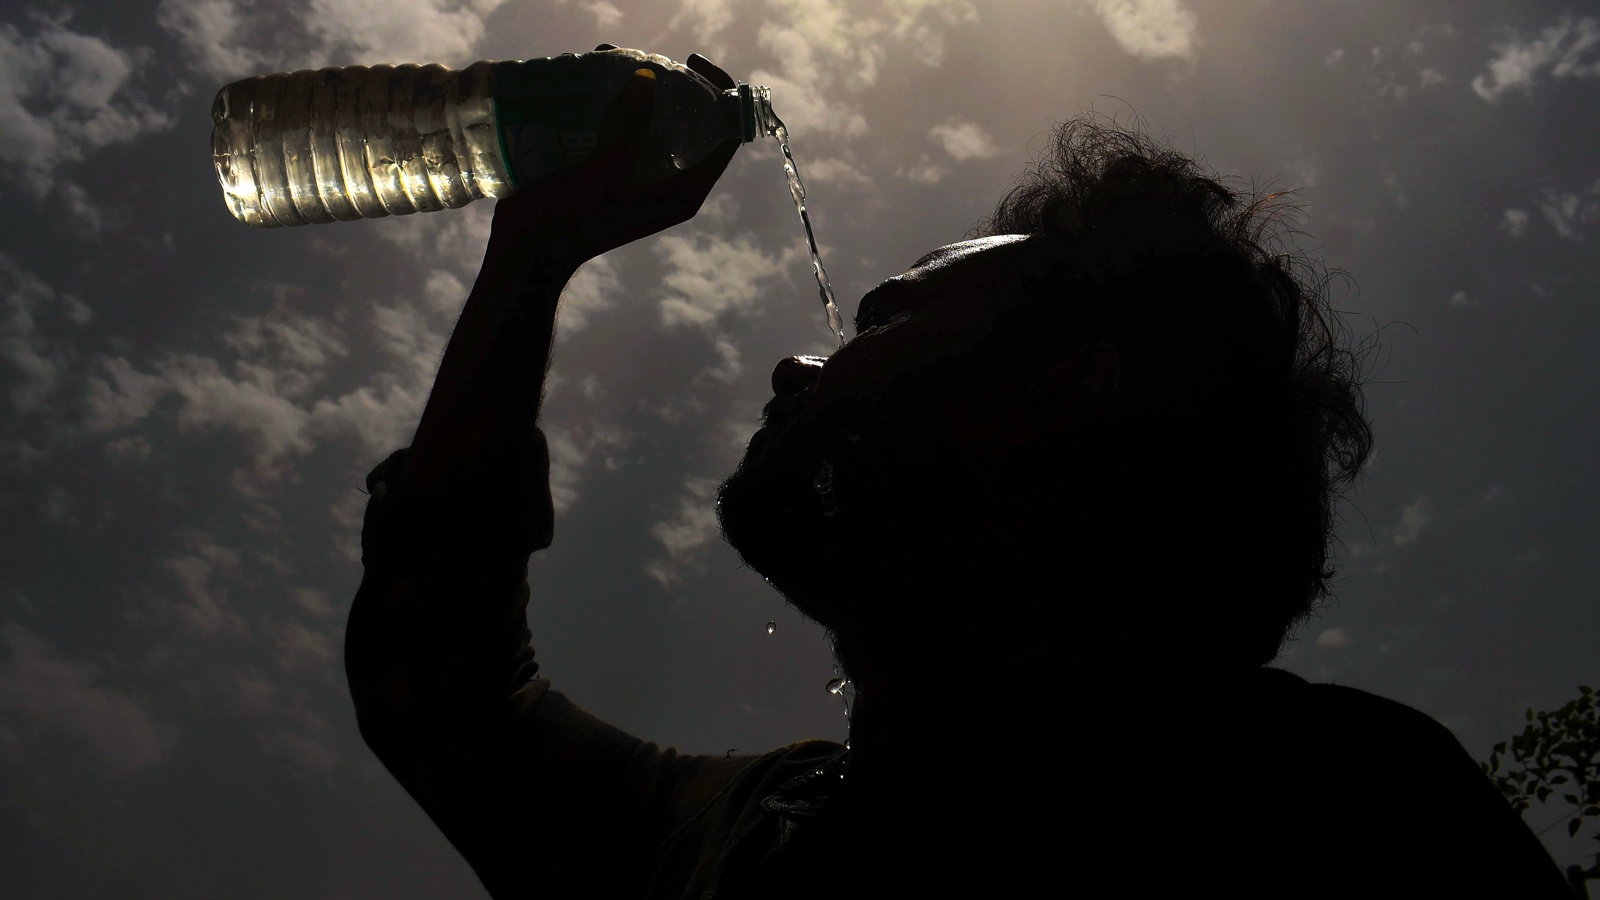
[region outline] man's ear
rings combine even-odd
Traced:
[[[1050,371],[1050,389],[1052,393],[1068,401],[1074,418],[1093,414],[1118,392],[1122,379],[1122,363],[1115,347],[1109,341],[1096,341],[1082,345],[1065,358],[1054,363]]]

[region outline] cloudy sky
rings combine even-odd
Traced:
[[[1136,0],[387,0],[20,0],[0,13],[0,863],[0,894],[9,897],[481,897],[473,874],[359,741],[340,666],[343,620],[361,575],[358,546],[364,473],[410,438],[486,239],[492,202],[432,214],[268,231],[247,228],[227,214],[209,157],[209,103],[218,86],[239,77],[311,66],[541,57],[611,42],[682,58],[698,50],[744,81],[767,85],[793,135],[826,265],[847,318],[863,292],[982,218],[1062,119],[1091,109],[1143,127],[1229,176],[1302,192],[1304,247],[1352,276],[1334,294],[1355,339],[1376,343],[1369,396],[1379,456],[1343,512],[1340,599],[1302,629],[1280,666],[1405,701],[1447,724],[1475,757],[1521,728],[1524,707],[1554,708],[1596,679],[1594,636],[1600,633],[1600,360],[1596,241],[1600,241],[1600,19],[1557,3]],[[823,640],[717,540],[710,493],[743,451],[778,357],[830,348],[775,145],[745,146],[696,220],[588,263],[568,289],[545,425],[555,454],[558,541],[532,561],[534,643],[555,686],[620,727],[691,752],[757,751],[810,736],[843,740],[847,720],[822,685],[834,674]],[[1583,847],[1556,827],[1542,836],[1560,863],[1578,862]],[[1435,828],[1428,811],[1397,797],[1390,813]],[[1535,831],[1561,819],[1554,806],[1527,813]]]

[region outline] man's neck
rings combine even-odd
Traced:
[[[975,715],[979,704],[1023,702],[1039,691],[1069,692],[1088,677],[1107,678],[1106,685],[1129,681],[1127,669],[1191,669],[1211,664],[1195,654],[1178,627],[1127,626],[1087,630],[1078,634],[1038,629],[1013,643],[975,640],[973,633],[949,629],[942,635],[925,631],[914,640],[900,640],[894,646],[919,648],[923,653],[873,653],[873,643],[857,645],[836,635],[835,650],[855,689],[849,737],[852,770],[872,769],[918,745],[940,719],[953,715]]]

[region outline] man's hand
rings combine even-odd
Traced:
[[[594,158],[585,165],[545,179],[497,202],[485,266],[502,258],[509,261],[556,257],[576,266],[616,248],[689,220],[696,214],[742,142],[733,138],[716,147],[706,158],[668,182],[643,189],[630,177],[651,123],[656,80],[635,75],[609,109],[601,129]],[[735,80],[704,57],[693,53],[685,64],[721,89],[737,87]],[[613,44],[600,44],[596,50],[616,49]]]

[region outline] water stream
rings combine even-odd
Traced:
[[[776,124],[773,134],[779,140],[784,159],[784,168],[791,194],[804,227],[815,275],[826,314],[828,327],[842,347],[845,341],[842,317],[839,311],[825,270],[821,261],[805,201],[806,193],[793,157],[787,129],[779,118],[768,107],[767,113]]]

